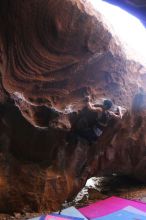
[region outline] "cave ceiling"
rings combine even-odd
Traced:
[[[146,95],[145,87],[146,81],[146,68],[134,58],[128,58],[117,36],[114,35],[101,13],[95,11],[88,1],[82,0],[31,0],[27,1],[17,0],[0,0],[0,7],[0,212],[15,212],[24,210],[28,212],[35,211],[57,210],[65,200],[71,200],[85,184],[87,179],[93,176],[106,176],[114,173],[131,176],[141,181],[146,182]],[[88,108],[89,104],[102,104],[104,99],[111,99],[115,107],[120,106],[126,109],[122,118],[111,118],[108,126],[103,128],[102,134],[95,143],[89,143],[88,139],[80,135],[79,131],[94,128],[97,116],[97,112]]]

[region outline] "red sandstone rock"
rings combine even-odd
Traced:
[[[29,211],[34,210],[50,210],[57,209],[65,200],[73,197],[85,183],[88,178],[94,175],[106,175],[114,172],[131,175],[144,181],[146,180],[145,169],[145,136],[144,132],[146,127],[145,120],[145,105],[144,94],[135,99],[131,112],[131,104],[134,97],[144,86],[145,71],[143,66],[134,60],[128,60],[117,38],[113,37],[111,32],[101,15],[93,10],[91,6],[86,1],[78,0],[45,0],[39,1],[1,0],[0,5],[0,45],[1,49],[0,62],[0,69],[2,82],[0,88],[1,115],[0,124],[0,140],[1,144],[0,161],[0,211],[19,211],[25,208]],[[95,115],[89,111],[83,111],[86,104],[85,100],[87,95],[91,97],[91,101],[95,102],[99,99],[107,97],[112,99],[114,103],[124,106],[129,110],[122,120],[112,120],[96,144],[89,145],[85,139],[68,138],[69,134],[76,129],[79,120],[83,115],[89,122],[94,121]]]

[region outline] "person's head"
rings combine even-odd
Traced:
[[[113,104],[111,100],[104,100],[103,104],[103,108],[106,110],[109,110],[112,106]]]

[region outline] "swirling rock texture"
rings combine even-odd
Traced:
[[[146,112],[144,86],[146,79],[146,69],[138,62],[128,59],[117,37],[113,35],[111,30],[102,15],[95,11],[86,0],[31,0],[27,1],[17,0],[0,0],[0,70],[1,74],[0,95],[0,206],[0,212],[47,210],[56,210],[67,199],[71,199],[81,188],[89,177],[93,176],[108,175],[114,173],[126,174],[136,177],[142,181],[146,181],[146,140],[145,136],[146,122]],[[108,127],[104,130],[103,134],[96,143],[89,144],[87,140],[76,135],[76,130],[82,118],[86,118],[90,124],[94,123],[96,114],[86,108],[86,96],[90,96],[92,102],[94,103],[106,97],[110,98],[116,104],[124,106],[128,109],[122,120],[111,120]]]

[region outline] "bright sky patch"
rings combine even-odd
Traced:
[[[96,10],[102,13],[104,16],[111,24],[116,35],[118,36],[124,47],[129,54],[130,51],[130,56],[131,56],[141,62],[146,64],[146,29],[139,20],[139,19],[118,7],[102,1],[103,0],[90,0]]]

